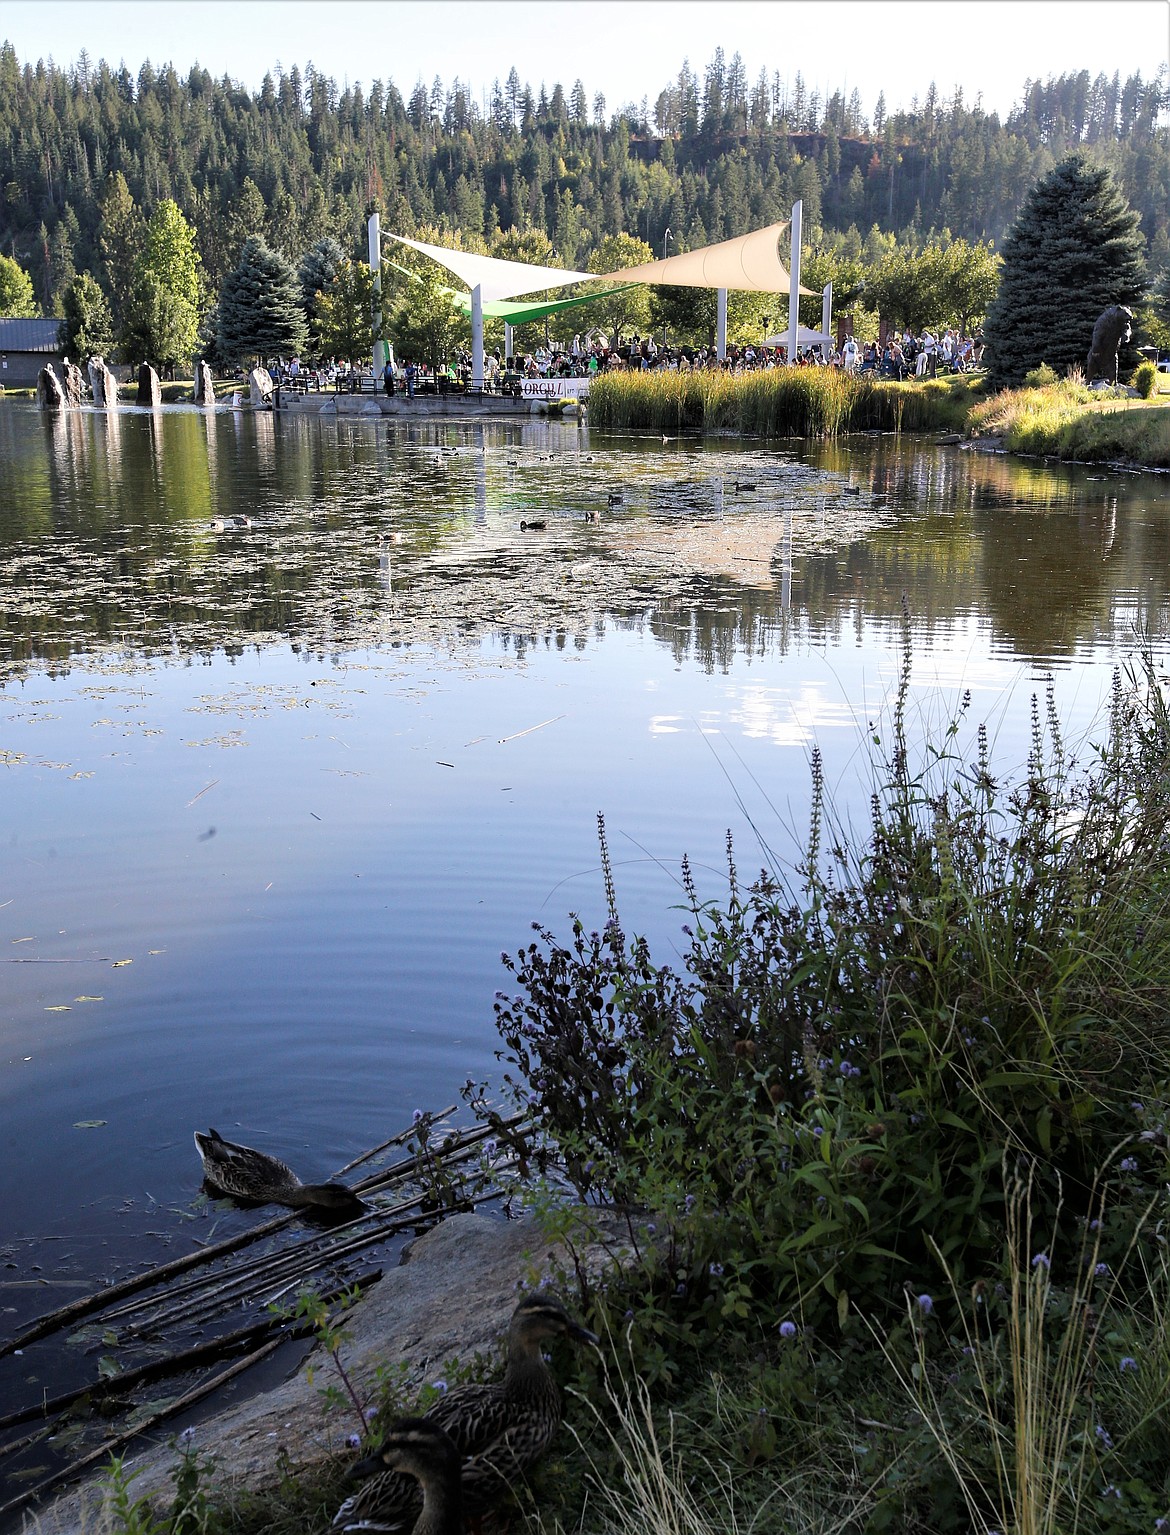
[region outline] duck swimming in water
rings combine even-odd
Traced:
[[[260,1203],[278,1203],[295,1209],[313,1208],[336,1214],[359,1215],[366,1208],[358,1196],[341,1183],[304,1184],[285,1163],[266,1153],[227,1141],[213,1128],[208,1133],[194,1132],[194,1140],[202,1163],[205,1180],[217,1191],[238,1199]]]

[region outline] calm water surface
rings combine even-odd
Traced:
[[[839,805],[865,809],[866,733],[892,683],[903,594],[914,629],[916,729],[942,721],[966,687],[1005,767],[1024,760],[1030,695],[1051,675],[1070,734],[1092,732],[1113,666],[1132,651],[1136,626],[1167,632],[1170,507],[1166,478],[1020,463],[883,437],[810,450],[601,436],[574,425],[305,419],[185,410],[44,420],[31,406],[0,405],[0,1264],[0,1334],[75,1293],[61,1288],[173,1255],[220,1217],[201,1202],[191,1129],[210,1125],[286,1156],[306,1179],[329,1172],[494,1068],[493,993],[508,982],[498,956],[528,941],[533,918],[565,934],[571,909],[595,926],[603,919],[594,816],[605,812],[627,928],[648,933],[663,960],[675,950],[678,857],[687,850],[716,895],[725,829],[734,830],[741,872],[791,856],[806,815],[809,749],[820,744]],[[211,532],[211,518],[241,512],[255,520],[243,535]]]

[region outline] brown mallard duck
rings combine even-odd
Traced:
[[[213,1127],[208,1133],[194,1132],[194,1140],[202,1163],[205,1180],[217,1191],[238,1199],[259,1203],[276,1203],[297,1209],[310,1207],[335,1214],[358,1215],[366,1208],[358,1196],[341,1183],[304,1184],[285,1163],[266,1153],[227,1141]]]
[[[415,1479],[421,1491],[422,1508],[413,1526],[412,1535],[464,1535],[464,1521],[460,1455],[449,1435],[436,1423],[424,1418],[405,1418],[390,1425],[374,1463],[378,1471]],[[356,1528],[378,1528],[370,1525],[360,1525]]]
[[[473,1516],[492,1505],[519,1481],[553,1441],[561,1416],[560,1393],[543,1357],[542,1343],[559,1335],[596,1345],[598,1337],[575,1321],[558,1300],[548,1294],[534,1294],[519,1302],[509,1326],[507,1364],[502,1382],[466,1385],[449,1392],[426,1414],[425,1421],[446,1431],[462,1459],[461,1484],[465,1512]],[[356,1465],[350,1474],[370,1477],[340,1508],[333,1521],[334,1531],[399,1532],[409,1530],[418,1506],[418,1489],[402,1474],[403,1466],[383,1449]]]

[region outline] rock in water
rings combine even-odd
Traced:
[[[58,412],[64,409],[66,404],[66,397],[60,381],[50,365],[45,365],[38,376],[37,389],[37,404],[40,409],[53,412]]]
[[[117,380],[100,355],[89,359],[88,370],[94,405],[100,408],[113,409],[118,406],[118,391]]]
[[[253,408],[260,409],[272,407],[273,383],[270,373],[264,367],[258,367],[251,370],[249,375],[250,401]]]
[[[194,388],[194,396],[195,402],[207,406],[214,406],[215,400],[212,372],[206,361],[201,360],[195,365]]]
[[[85,390],[85,379],[80,369],[65,358],[63,366],[64,377],[63,384],[64,392],[67,405],[72,408],[79,407],[83,402]]]
[[[161,407],[161,388],[157,372],[148,363],[143,362],[140,367],[138,377],[138,385],[136,403],[153,408]]]

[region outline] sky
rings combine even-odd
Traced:
[[[417,80],[464,81],[478,101],[513,68],[535,89],[582,80],[589,100],[603,93],[609,114],[626,102],[653,101],[687,58],[699,76],[717,48],[742,55],[750,84],[763,66],[791,84],[799,71],[809,92],[858,91],[867,117],[882,91],[888,108],[908,107],[935,81],[944,102],[960,85],[965,101],[1005,115],[1020,98],[1025,80],[1080,71],[1149,77],[1170,61],[1170,0],[801,0],[464,0],[73,0],[5,0],[0,9],[0,36],[13,44],[21,63],[50,58],[71,66],[80,51],[137,73],[142,62],[173,63],[182,76],[196,61],[218,78],[226,74],[255,91],[267,70],[312,64],[344,85],[391,79],[407,97]]]

